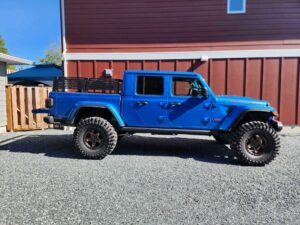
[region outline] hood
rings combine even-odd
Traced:
[[[266,106],[264,107],[269,107],[270,105],[267,101],[259,100],[253,98],[240,96],[217,96],[216,99],[219,104],[232,106],[241,105],[258,105],[261,107]]]

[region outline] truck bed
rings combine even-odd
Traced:
[[[88,106],[93,107],[106,106],[114,109],[120,112],[121,98],[120,94],[113,94],[91,93],[69,92],[50,92],[50,98],[52,98],[54,102],[54,107],[49,109],[50,114],[57,118],[67,120],[75,115],[78,109],[82,106]]]

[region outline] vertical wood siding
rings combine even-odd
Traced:
[[[185,71],[194,71],[202,74],[216,94],[243,95],[255,98],[267,100],[279,111],[283,123],[291,125],[300,125],[300,91],[299,87],[300,83],[300,73],[299,68],[300,58],[266,58],[246,59],[226,59],[210,60],[207,62],[200,62],[200,60],[187,60],[133,61],[70,61],[67,63],[69,76],[90,77],[99,77],[104,76],[104,69],[113,69],[113,77],[117,79],[122,79],[124,70],[129,69],[139,70],[142,69],[146,70]]]

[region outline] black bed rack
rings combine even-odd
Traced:
[[[64,92],[68,91],[75,92],[91,92],[110,93],[120,93],[121,90],[122,80],[117,79],[105,78],[87,78],[67,77],[57,77],[54,79],[53,86],[53,91],[58,92]]]

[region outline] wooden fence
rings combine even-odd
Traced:
[[[41,108],[45,108],[45,100],[52,89],[51,87],[35,87],[13,86],[6,86],[6,92],[7,114],[7,131],[22,131],[29,130],[44,129],[49,128],[49,125],[44,122],[42,118],[46,115],[40,114],[33,114],[31,109]]]

